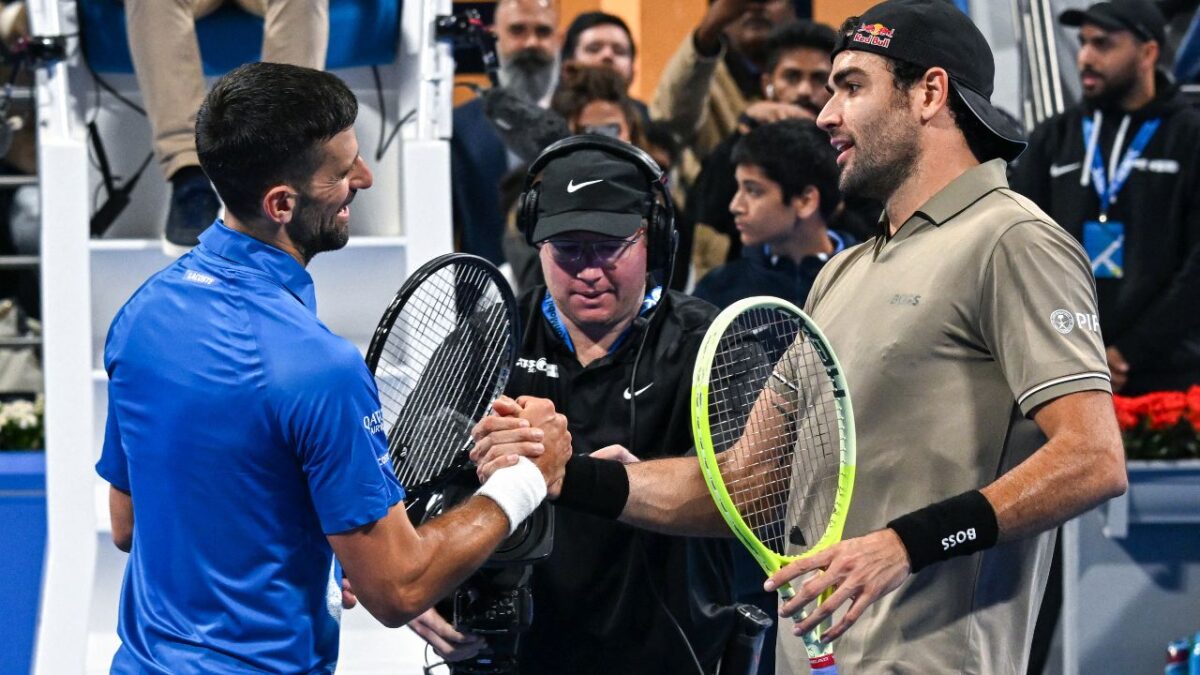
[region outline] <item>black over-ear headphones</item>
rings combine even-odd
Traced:
[[[560,140],[545,148],[528,168],[522,192],[517,203],[517,227],[531,246],[538,217],[538,206],[540,187],[539,175],[551,161],[581,150],[599,150],[625,160],[638,167],[651,185],[643,212],[647,225],[647,269],[669,271],[672,264],[677,241],[674,204],[667,186],[667,177],[651,156],[642,149],[615,138],[597,134],[582,134]]]

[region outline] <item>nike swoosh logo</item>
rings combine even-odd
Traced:
[[[572,178],[567,187],[567,193],[573,193],[582,188],[596,183],[603,182],[604,179],[598,179],[575,184]]]
[[[653,385],[653,383],[651,383],[635,392],[631,395],[629,388],[627,387],[624,392],[624,398],[628,400],[643,393]]]
[[[1078,162],[1064,165],[1050,165],[1049,170],[1049,174],[1051,178],[1056,178],[1079,169],[1082,163]]]

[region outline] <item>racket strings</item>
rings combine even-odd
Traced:
[[[814,342],[809,339],[801,319],[778,308],[756,307],[728,327],[717,347],[710,376],[709,417],[715,452],[727,452],[721,471],[729,495],[752,532],[766,546],[777,553],[798,554],[817,544],[827,528],[834,510],[840,464],[840,439],[834,387]]]
[[[482,383],[494,380],[496,369],[478,367],[494,360],[495,347],[481,356],[471,345],[475,343],[472,338],[452,345],[456,337],[449,337],[436,362],[427,365],[421,380],[433,384],[417,388],[405,406],[406,411],[393,431],[389,444],[396,472],[410,484],[420,483],[432,478],[453,462],[469,440],[469,430],[473,420],[482,415],[482,410],[494,396],[490,392],[469,386],[470,382]],[[477,358],[467,367],[460,367],[473,357]]]
[[[388,435],[392,466],[403,485],[415,486],[430,480],[455,463],[456,456],[467,448],[471,427],[498,393],[499,374],[505,367],[505,356],[512,348],[512,332],[502,295],[489,274],[476,266],[448,265],[425,280],[405,302],[385,340],[375,372]]]
[[[419,302],[414,307],[428,324],[431,310],[445,311],[447,307],[457,307],[453,315],[465,319],[466,329],[456,321],[448,323],[452,328],[433,354],[427,354],[422,378],[430,385],[416,390],[406,404],[409,414],[402,416],[390,443],[394,462],[411,483],[430,479],[453,460],[469,439],[470,426],[494,396],[484,396],[485,390],[471,387],[470,383],[493,382],[496,368],[487,368],[504,346],[495,340],[496,326],[487,322],[482,323],[486,331],[482,337],[473,329],[478,310],[475,306],[480,298],[461,293],[461,287],[455,295],[456,305],[434,297],[432,303]]]
[[[488,382],[497,382],[501,355],[505,353],[505,342],[497,338],[503,327],[492,325],[479,343],[474,338],[458,345],[454,357],[443,361],[443,367],[429,369],[425,375],[441,387],[440,392],[457,392],[457,396],[434,396],[428,388],[418,393],[426,394],[421,398],[414,398],[414,406],[420,410],[434,409],[441,412],[416,419],[415,424],[406,436],[411,453],[407,459],[408,473],[422,472],[413,476],[420,482],[434,477],[443,468],[452,463],[457,454],[465,450],[470,441],[469,431],[474,421],[484,415],[487,407],[500,393],[499,387],[485,388]],[[395,450],[399,450],[402,434],[398,434]],[[401,454],[394,451],[394,462],[398,462]],[[459,367],[464,363],[469,363],[468,367]]]

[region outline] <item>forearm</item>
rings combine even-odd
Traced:
[[[372,524],[347,533],[332,536],[330,540],[362,605],[379,621],[390,628],[404,625],[447,594],[483,563],[508,532],[509,523],[504,513],[496,503],[486,497],[474,496],[461,505],[414,530],[401,504],[393,507],[388,516]]]
[[[685,142],[689,141],[701,124],[710,96],[710,90],[717,66],[723,54],[723,49],[714,57],[705,57],[697,52],[693,34],[689,34],[667,64],[650,105],[652,117],[667,122],[673,132]]]
[[[995,510],[1000,542],[1024,538],[1055,527],[1126,491],[1126,479],[1123,448],[1114,429],[1099,439],[1089,438],[1090,434],[1078,432],[1065,432],[1050,440],[1027,460],[981,490]]]
[[[730,532],[720,515],[708,491],[696,457],[675,457],[626,465],[629,479],[629,497],[620,516],[619,521],[641,528],[680,536],[729,536]]]
[[[425,563],[402,582],[409,588],[413,616],[422,612],[444,597],[484,563],[509,532],[509,521],[496,502],[484,496],[473,496],[461,505],[444,514],[433,519],[416,529],[419,542],[419,558]]]
[[[997,543],[1024,538],[1048,530],[1123,492],[1126,485],[1123,451],[1110,396],[1107,391],[1085,391],[1066,395],[1047,403],[1034,413],[1034,419],[1050,439],[1026,460],[981,490],[972,490],[898,517],[887,524],[900,538],[908,554],[911,571],[916,572],[930,564],[987,549]]]

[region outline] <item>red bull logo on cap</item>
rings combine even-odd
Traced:
[[[894,30],[885,26],[880,23],[871,23],[873,24],[862,23],[853,36],[853,41],[884,48],[889,47],[891,39],[894,35]]]

